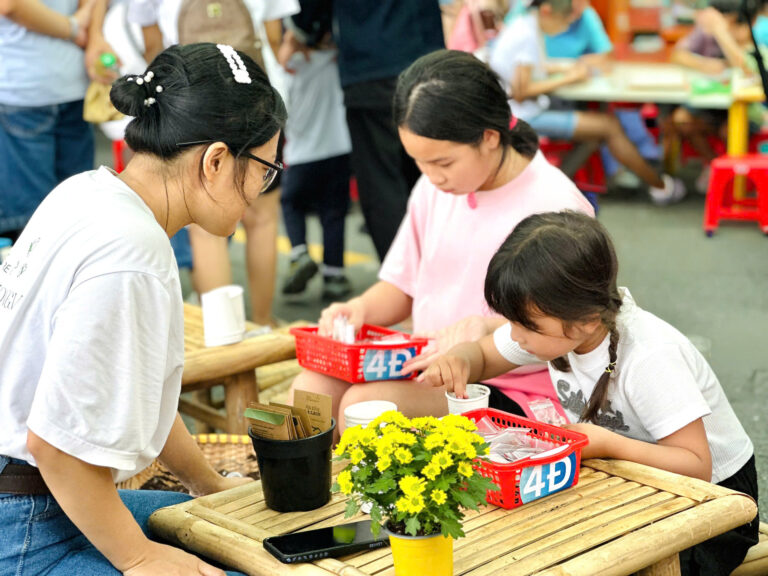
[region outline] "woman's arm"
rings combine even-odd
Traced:
[[[0,15],[1,15],[34,32],[53,37],[72,41],[84,48],[95,0],[86,0],[78,10],[70,17],[49,8],[39,0],[0,0]]]
[[[519,102],[544,94],[549,93],[561,87],[572,84],[581,82],[587,79],[589,75],[587,67],[580,63],[575,63],[566,72],[561,75],[543,80],[532,80],[532,67],[522,65],[517,67],[510,85],[510,97]]]
[[[116,53],[104,37],[103,32],[103,25],[108,5],[108,0],[94,0],[94,9],[88,32],[88,40],[85,50],[85,60],[86,70],[91,80],[107,85],[112,83],[118,76],[118,72],[114,70],[106,70],[96,64],[102,54],[107,53],[113,54],[117,57]]]
[[[48,487],[66,515],[99,551],[119,570],[128,576],[185,575],[224,576],[224,572],[179,549],[153,542],[148,539],[120,498],[108,468],[91,465],[59,450],[32,432],[28,431],[27,446],[33,456]]]
[[[565,427],[586,434],[591,442],[582,451],[582,458],[616,458],[647,465],[691,477],[711,481],[712,470],[711,457],[703,421],[699,418],[654,444],[626,437],[594,424],[582,423],[565,425]]]
[[[222,477],[210,464],[205,458],[196,442],[187,429],[179,413],[177,413],[173,426],[159,459],[182,483],[194,496],[201,496],[237,486],[251,481],[251,478],[233,477]]]
[[[143,56],[147,64],[150,64],[154,59],[163,49],[163,40],[162,33],[158,24],[151,24],[153,25],[142,26],[142,32],[145,50]]]
[[[708,58],[680,48],[676,48],[672,53],[670,57],[670,62],[710,75],[718,75],[727,69],[727,63],[723,59],[715,58]]]

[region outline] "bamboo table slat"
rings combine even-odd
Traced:
[[[678,552],[753,519],[758,509],[750,497],[708,483],[628,462],[595,459],[584,462],[577,486],[511,510],[488,506],[466,515],[464,526],[467,537],[454,541],[454,574],[476,576],[502,574],[516,575],[543,574],[550,576],[605,575],[625,575],[640,571],[643,576],[679,575]],[[259,482],[156,511],[150,519],[151,528],[163,538],[253,576],[297,575],[318,576],[394,576],[391,553],[387,547],[338,559],[324,559],[304,564],[284,565],[262,548],[262,540],[268,536],[350,522],[344,518],[345,497],[335,493],[325,507],[309,512],[279,513],[266,508]],[[334,473],[340,469],[340,464],[334,463]]]
[[[226,346],[206,347],[204,341],[202,311],[199,306],[184,304],[184,329],[185,359],[182,377],[182,391],[207,390],[216,385],[223,385],[225,390],[224,415],[208,405],[186,398],[180,399],[179,407],[180,411],[213,427],[228,433],[247,434],[247,426],[243,414],[249,402],[259,400],[255,369],[262,366],[295,358],[295,342],[293,336],[284,331],[278,331],[245,339],[240,342]],[[253,324],[248,323],[247,329],[255,328]]]

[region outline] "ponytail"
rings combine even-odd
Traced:
[[[589,422],[597,424],[597,420],[598,412],[604,408],[606,403],[609,389],[609,385],[616,370],[617,352],[619,337],[619,333],[615,326],[612,326],[610,331],[609,354],[609,363],[595,385],[586,407],[580,419],[580,422]]]

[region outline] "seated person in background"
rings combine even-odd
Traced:
[[[570,66],[564,72],[561,67],[549,68],[542,50],[542,35],[555,36],[567,30],[573,18],[572,0],[533,0],[525,14],[515,19],[501,31],[491,54],[490,65],[503,79],[512,97],[511,106],[514,114],[527,121],[538,134],[558,139],[582,141],[597,141],[605,144],[616,159],[648,185],[651,198],[655,203],[662,204],[678,201],[685,193],[682,183],[668,175],[661,174],[644,159],[626,135],[616,117],[601,113],[551,109],[548,94],[561,87],[584,81],[590,75],[587,66],[582,63]],[[559,75],[549,76],[549,71],[558,71]]]
[[[327,307],[320,318],[320,333],[331,335],[334,318],[343,315],[357,327],[364,323],[390,327],[412,316],[414,333],[435,337],[433,348],[404,365],[403,374],[426,367],[434,354],[442,353],[456,343],[477,339],[493,331],[501,319],[490,315],[483,299],[482,284],[490,257],[517,222],[531,213],[569,208],[593,215],[592,207],[569,179],[539,154],[536,135],[524,121],[513,119],[499,77],[470,53],[443,50],[421,57],[399,76],[394,102],[394,115],[403,145],[423,172],[410,197],[407,214],[378,274],[381,280],[359,297]],[[394,380],[354,384],[306,370],[295,379],[292,387],[331,395],[340,434],[345,428],[343,416],[346,406],[366,400],[385,399],[394,402],[407,417],[447,414],[446,392],[411,381]],[[492,405],[520,414],[527,393],[556,399],[549,375],[538,366],[533,372],[508,374],[491,381]]]
[[[749,27],[757,20],[758,8],[756,0],[747,0],[748,20],[744,18],[742,11],[742,0],[711,0],[708,8],[698,11],[696,15],[696,28],[677,44],[671,56],[673,62],[713,76],[720,76],[727,72],[729,67],[741,69],[747,76],[752,74],[747,53],[752,44]],[[706,193],[709,179],[709,163],[716,157],[707,136],[718,135],[725,139],[727,131],[727,110],[716,110],[698,109],[681,106],[674,110],[665,127],[665,165],[673,164],[671,141],[681,138],[688,139],[705,164],[697,182],[697,189]],[[754,117],[755,121],[761,123],[761,117]]]
[[[484,289],[489,306],[509,320],[492,334],[474,342],[460,344],[442,356],[419,377],[425,383],[453,390],[462,397],[466,383],[491,378],[526,363],[546,361],[571,424],[565,426],[588,435],[590,442],[582,451],[582,458],[614,458],[628,460],[710,482],[748,494],[757,501],[758,489],[753,445],[734,412],[714,372],[692,343],[678,330],[637,305],[627,289],[617,287],[618,262],[611,239],[599,221],[568,211],[534,215],[520,222],[490,261]],[[748,549],[758,542],[759,515],[753,521],[680,553],[681,574],[693,576],[728,576],[742,562]]]

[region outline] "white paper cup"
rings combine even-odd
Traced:
[[[235,343],[243,340],[245,332],[245,313],[243,287],[236,285],[229,285],[212,290],[201,295],[204,335],[204,342],[207,347],[217,346]]]
[[[359,425],[366,426],[377,417],[383,413],[392,410],[397,410],[397,404],[387,401],[367,401],[350,405],[345,409],[344,414],[345,426],[348,428]]]
[[[486,386],[479,384],[467,384],[466,391],[467,399],[457,398],[453,392],[446,392],[446,397],[448,401],[449,413],[454,414],[461,414],[475,409],[486,408],[489,406],[490,389]]]

